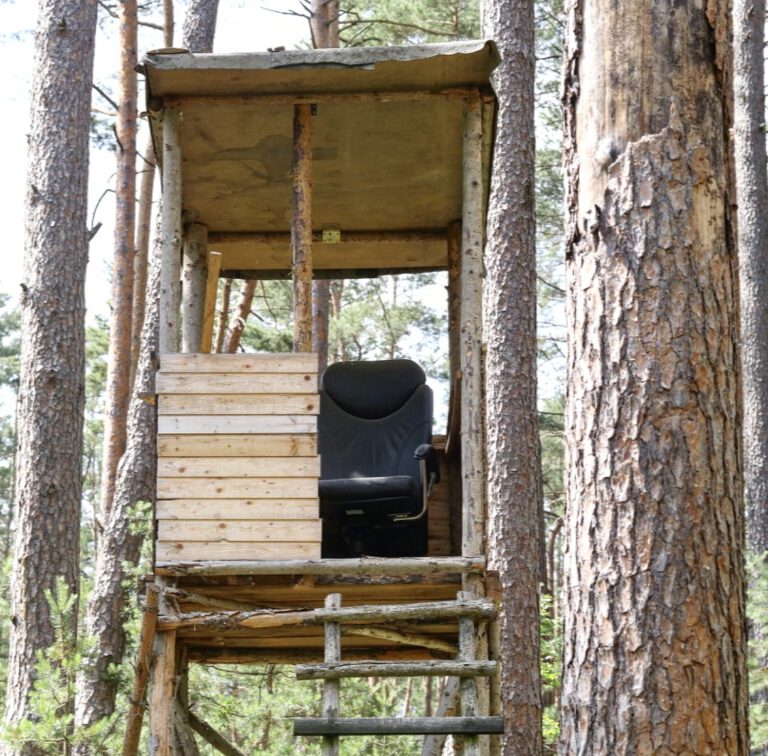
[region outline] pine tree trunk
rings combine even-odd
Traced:
[[[229,335],[226,341],[226,345],[223,351],[227,353],[234,353],[238,350],[243,332],[248,318],[251,313],[257,280],[247,280],[244,281],[238,305],[237,314],[229,330]]]
[[[498,43],[502,63],[493,74],[498,104],[485,259],[486,275],[484,286],[484,339],[487,345],[486,370],[488,477],[488,549],[494,569],[498,568],[503,592],[500,613],[502,714],[505,722],[504,754],[541,754],[541,704],[539,662],[539,565],[540,463],[536,395],[536,271],[534,201],[534,28],[533,5],[525,0],[494,0],[484,5],[484,34]]]
[[[135,69],[137,62],[137,0],[122,0],[119,4],[120,45],[121,53],[119,79],[119,107],[116,126],[117,146],[116,213],[115,219],[111,298],[112,304],[106,386],[102,465],[101,501],[99,515],[103,525],[109,517],[113,499],[117,467],[126,445],[126,427],[131,375],[131,352],[135,249],[134,242],[136,210],[136,139],[137,117],[137,82]]]
[[[208,53],[212,51],[216,27],[219,0],[189,0],[182,28],[182,46],[196,53]]]
[[[729,172],[729,2],[585,0],[571,5],[568,17],[565,90],[569,344],[566,426],[567,441],[566,590],[561,752],[569,754],[747,754],[747,688],[745,641],[738,334],[738,288],[735,249],[729,217],[732,187]]]
[[[122,664],[126,638],[124,627],[125,586],[130,567],[138,563],[144,535],[141,524],[150,515],[134,508],[141,502],[155,501],[156,473],[156,408],[139,397],[153,395],[158,336],[159,251],[155,250],[150,268],[147,290],[147,315],[143,325],[140,355],[127,423],[127,445],[117,473],[114,500],[109,519],[104,523],[104,531],[99,543],[94,578],[94,586],[89,598],[85,623],[88,634],[96,645],[78,677],[76,708],[76,724],[81,727],[90,725],[113,712],[118,680],[109,673],[109,666]],[[85,756],[90,752],[87,745],[75,749],[75,753]]]
[[[766,170],[764,70],[763,63],[765,4],[754,0],[734,0],[734,92],[734,116],[735,170],[738,208],[738,234],[740,273],[742,362],[743,372],[744,412],[743,436],[744,446],[745,501],[747,512],[747,546],[754,554],[762,554],[768,550],[768,217],[768,182]]]
[[[13,568],[11,580],[11,633],[5,717],[10,724],[31,716],[27,699],[34,680],[35,654],[51,645],[54,635],[44,591],[54,588],[57,578],[62,578],[70,591],[77,595],[84,389],[84,284],[88,252],[87,195],[90,110],[96,11],[96,0],[41,0],[36,30],[25,215],[24,281],[22,285],[21,358],[16,515]],[[4,754],[36,753],[40,750],[6,744]],[[65,630],[75,636],[75,626]]]

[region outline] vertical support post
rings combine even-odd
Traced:
[[[472,617],[459,617],[459,659],[468,663],[476,660],[476,650],[475,623]],[[474,677],[463,677],[460,681],[461,716],[466,717],[473,717],[478,716],[479,712],[477,683]],[[479,736],[464,736],[464,756],[480,756],[480,749]],[[461,591],[458,595],[458,600],[462,601],[474,598],[472,593]]]
[[[326,622],[324,626],[325,639],[324,644],[324,660],[326,664],[341,662],[341,631],[339,622]],[[329,719],[337,719],[339,714],[340,686],[340,680],[325,680],[323,686],[323,717]],[[322,743],[322,756],[339,756],[339,736],[324,736]],[[341,594],[335,593],[327,596],[325,600],[325,608],[329,609],[340,608],[341,604]]]
[[[462,486],[461,463],[459,456],[454,452],[459,443],[459,430],[461,426],[461,379],[462,363],[461,340],[461,267],[462,227],[461,221],[455,221],[448,226],[447,234],[448,284],[448,310],[450,401],[448,421],[448,429],[445,452],[448,469],[448,490],[450,553],[461,553],[462,545]]]
[[[156,636],[155,647],[155,659],[150,700],[150,729],[149,752],[150,756],[170,756],[171,752],[173,736],[173,708],[175,673],[176,630],[168,630],[160,633]]]
[[[293,134],[292,191],[292,221],[291,230],[293,290],[294,294],[294,333],[293,346],[294,352],[312,352],[312,277],[313,273],[312,250],[312,104],[299,104],[294,106]]]
[[[482,286],[484,225],[483,210],[482,157],[482,117],[480,96],[465,100],[463,147],[463,213],[460,275],[461,279],[460,342],[462,362],[461,444],[463,509],[462,524],[462,556],[481,556],[484,549],[485,514],[484,427],[482,359]]]
[[[207,277],[203,321],[199,349],[200,353],[208,353],[212,351],[212,340],[216,306],[218,283],[221,265],[221,253],[217,252],[210,252],[207,267]]]
[[[208,230],[206,225],[198,223],[190,223],[185,231],[183,249],[182,278],[182,353],[196,352],[201,344],[206,302],[206,290],[208,279]]]
[[[163,112],[162,212],[161,231],[161,268],[159,306],[159,349],[161,354],[177,352],[179,344],[179,323],[181,231],[182,205],[180,130],[181,114],[177,108],[165,108]]]
[[[462,213],[460,343],[462,361],[461,430],[462,502],[462,556],[479,556],[485,553],[486,508],[485,495],[485,447],[484,384],[482,342],[483,250],[485,238],[485,220],[483,172],[484,141],[482,99],[479,94],[465,100],[463,142],[463,209]],[[487,716],[489,708],[489,687],[486,680],[472,681],[475,711]],[[463,591],[468,598],[482,597],[485,592],[483,576],[466,574],[462,578]],[[486,631],[475,634],[472,622],[472,640],[474,652],[484,660],[488,654],[488,640]],[[485,736],[468,741],[466,753],[487,755],[490,747],[489,739]]]

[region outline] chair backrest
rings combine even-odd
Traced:
[[[426,385],[424,371],[412,360],[399,359],[382,361],[337,363],[328,368],[323,378],[318,425],[318,443],[321,456],[321,478],[326,479],[409,475],[419,480],[418,462],[413,458],[415,449],[421,444],[431,442],[433,405],[432,390]]]

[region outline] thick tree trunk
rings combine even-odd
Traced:
[[[566,590],[561,751],[568,754],[747,754],[747,688],[745,640],[736,254],[729,219],[729,3],[587,0],[571,3],[567,34],[565,106],[568,194],[569,375],[566,420],[567,448]]]
[[[156,409],[140,397],[153,395],[158,336],[159,253],[155,249],[147,289],[147,314],[142,333],[140,357],[128,417],[128,443],[117,473],[114,502],[99,543],[93,589],[89,598],[86,617],[86,629],[95,644],[92,654],[78,677],[76,711],[76,721],[79,726],[88,726],[113,712],[118,680],[108,673],[110,665],[122,663],[126,640],[124,626],[125,582],[130,567],[138,562],[143,536],[141,528],[133,528],[134,520],[147,517],[147,513],[134,508],[141,502],[153,502],[155,498],[156,452]],[[87,746],[75,751],[84,755],[89,752]]]
[[[117,467],[125,449],[126,439],[126,419],[130,391],[131,369],[132,312],[134,283],[136,184],[137,79],[135,69],[137,62],[137,0],[121,0],[119,17],[121,54],[119,80],[119,107],[116,126],[117,144],[116,210],[112,275],[112,307],[107,370],[102,461],[101,500],[99,515],[102,524],[108,519],[112,505]]]
[[[747,516],[747,546],[753,553],[762,554],[768,550],[768,217],[768,183],[766,168],[764,72],[763,62],[765,3],[754,0],[734,0],[734,112],[735,168],[738,210],[738,238],[740,273],[742,358],[744,403],[743,425],[745,494]]]
[[[539,567],[540,463],[536,395],[536,272],[534,198],[534,32],[533,5],[525,0],[494,0],[484,5],[484,35],[497,41],[502,62],[493,74],[498,106],[485,261],[483,337],[487,345],[486,370],[488,477],[488,549],[494,568],[499,570],[502,589],[500,617],[502,711],[505,723],[504,754],[541,754],[541,704],[539,662]]]
[[[5,717],[10,724],[31,716],[27,700],[34,680],[36,653],[49,647],[55,637],[44,592],[53,589],[60,578],[74,595],[78,593],[78,566],[84,388],[84,286],[88,247],[87,222],[87,191],[90,109],[96,13],[96,0],[41,0],[36,31],[25,218],[24,282],[22,286],[21,359],[16,516],[11,596],[11,632]],[[8,744],[2,751],[6,754],[37,752]],[[75,625],[65,629],[74,636]]]
[[[182,28],[182,46],[196,53],[208,53],[212,51],[215,34],[219,0],[189,0]]]

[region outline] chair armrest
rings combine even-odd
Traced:
[[[440,470],[439,461],[436,449],[430,444],[422,444],[415,450],[414,457],[417,460],[426,462],[427,478],[431,485],[440,482]]]

